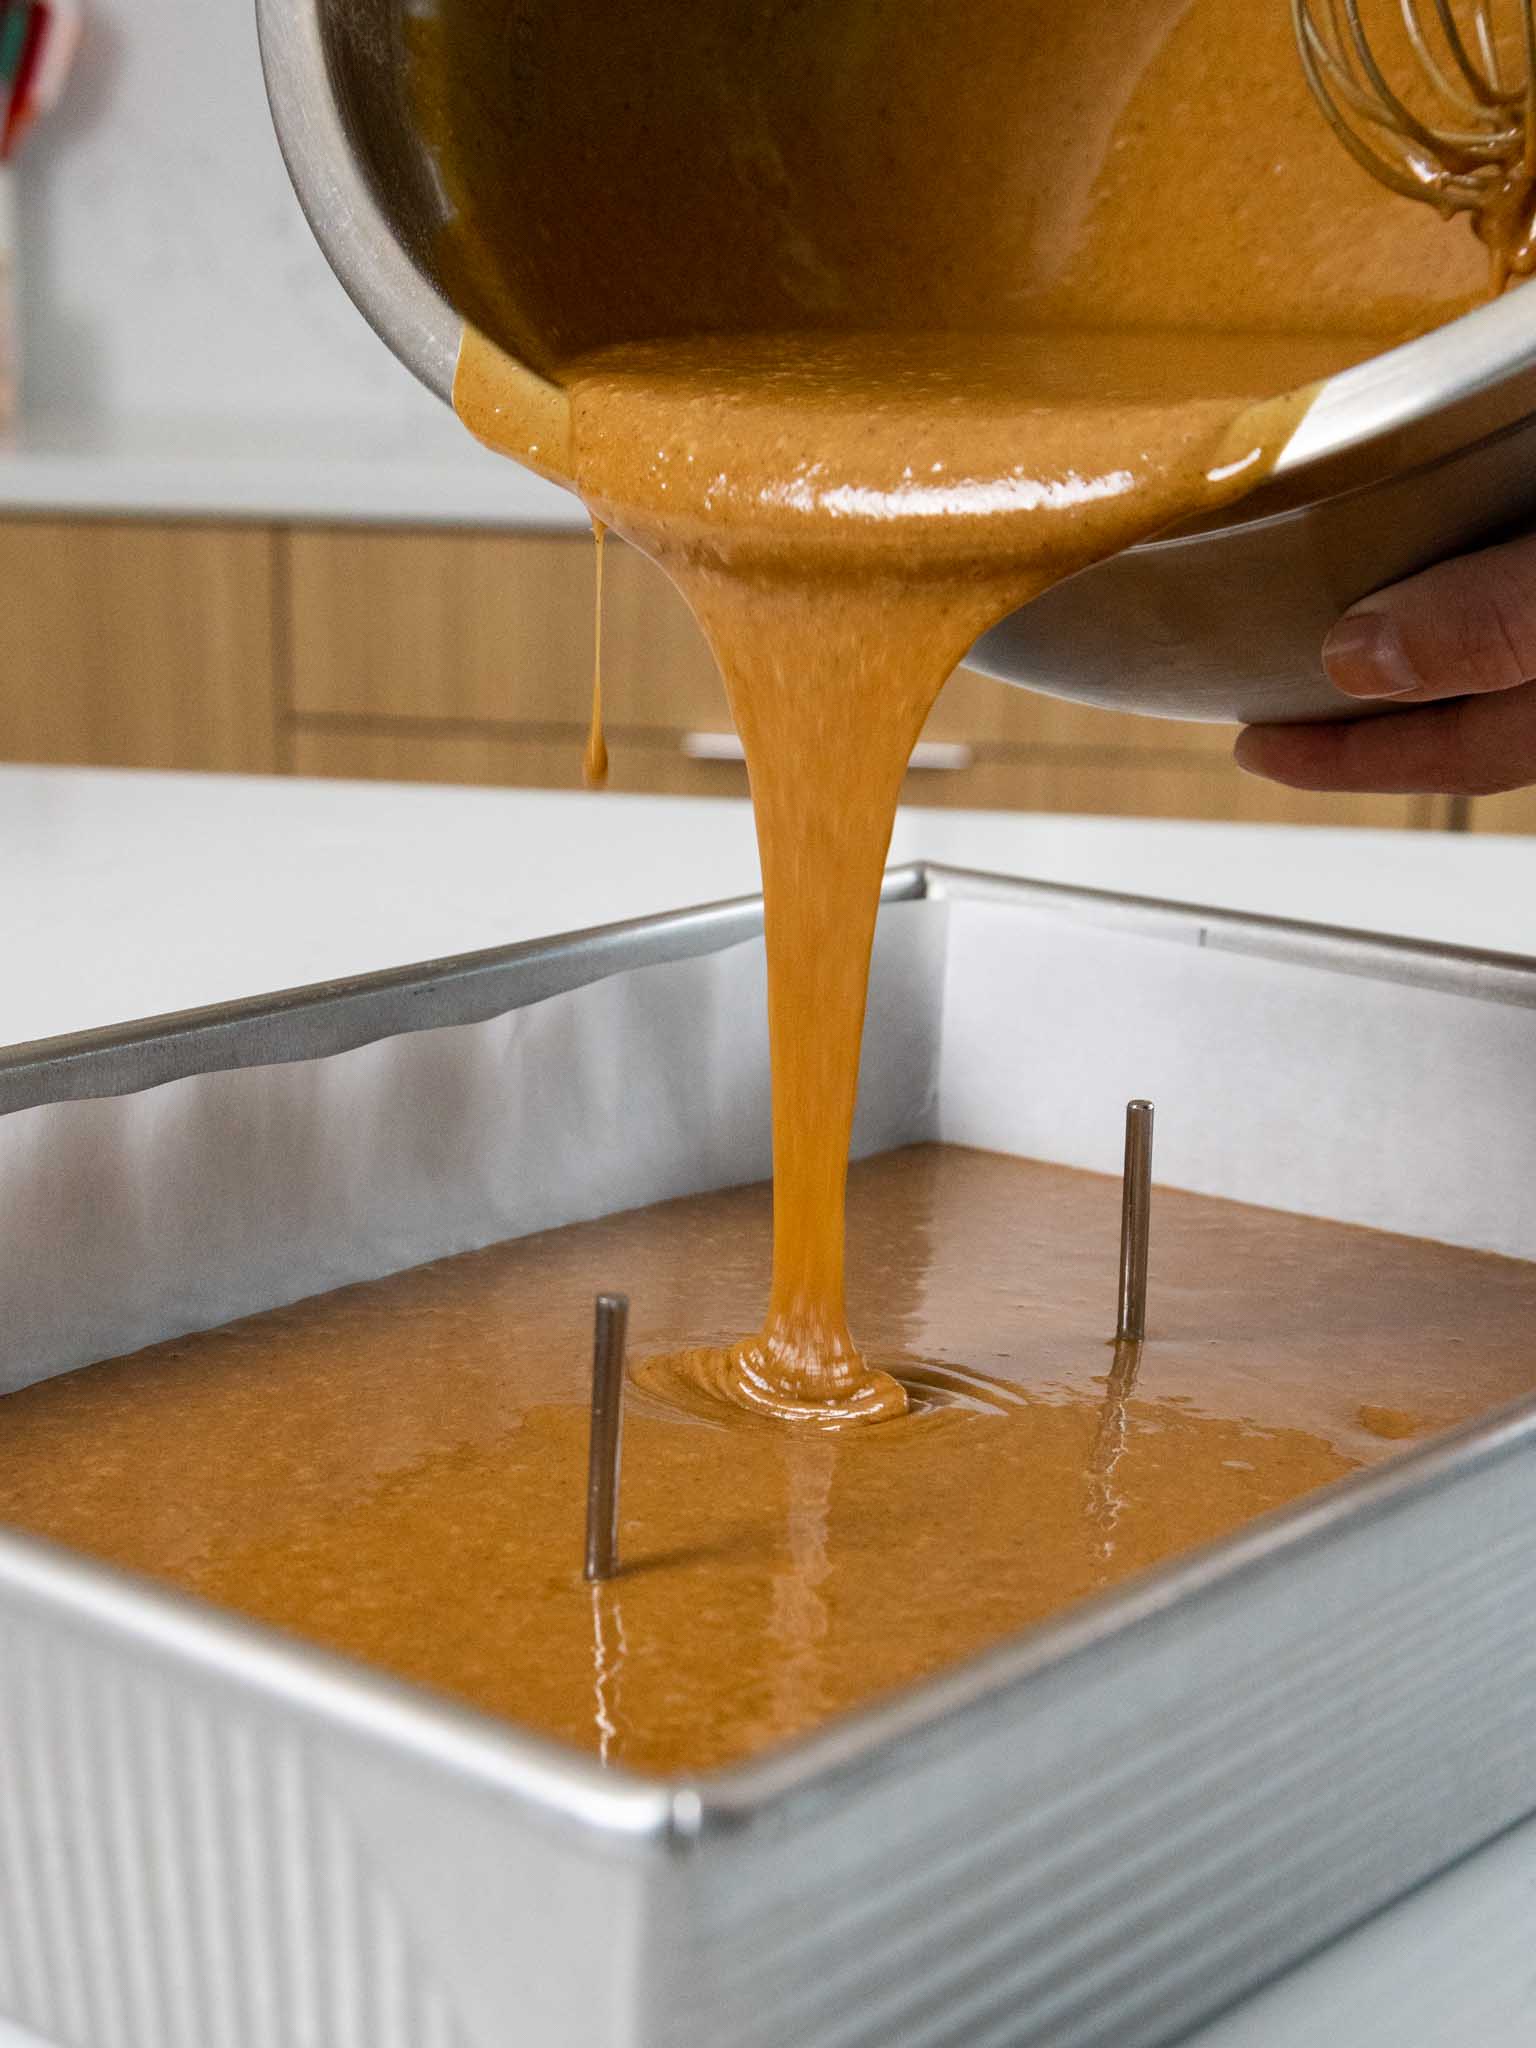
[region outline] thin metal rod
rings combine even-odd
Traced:
[[[1154,1110],[1152,1102],[1138,1099],[1128,1103],[1126,1113],[1119,1281],[1119,1308],[1116,1343],[1138,1343],[1145,1338]]]
[[[618,1532],[623,1388],[628,1298],[620,1294],[603,1294],[596,1297],[584,1577],[590,1582],[612,1577],[618,1568]]]

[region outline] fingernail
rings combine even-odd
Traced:
[[[1396,697],[1424,688],[1423,681],[1406,654],[1394,621],[1381,611],[1363,610],[1347,614],[1334,626],[1323,646],[1323,662],[1332,681],[1342,692],[1361,697]]]

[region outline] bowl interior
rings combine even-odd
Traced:
[[[464,317],[520,359],[546,375],[563,356],[613,340],[739,327],[986,324],[1029,236],[1051,224],[997,173],[1020,93],[1026,92],[1034,0],[1021,0],[1019,35],[988,48],[988,93],[970,95],[967,148],[873,150],[865,118],[847,119],[847,95],[881,92],[922,109],[908,43],[874,34],[875,0],[844,0],[842,41],[829,39],[826,9],[799,10],[807,26],[753,43],[749,9],[723,39],[713,10],[676,0],[631,9],[617,0],[435,0],[257,0],[276,118],[305,209],[344,282],[391,347],[445,397]],[[1438,459],[1536,412],[1536,303],[1517,291],[1402,346],[1391,346],[1327,383],[1285,453],[1270,489],[1215,523],[1236,524]],[[518,122],[486,122],[478,94],[509,64],[526,90]],[[1322,130],[1315,172],[1360,177]],[[488,138],[469,161],[439,139],[473,130]],[[683,111],[668,127],[649,118],[659,102]],[[939,177],[942,204],[918,193]]]

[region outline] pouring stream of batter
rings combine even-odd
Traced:
[[[899,1414],[906,1399],[896,1380],[864,1362],[846,1325],[843,1296],[843,1204],[870,959],[884,863],[908,758],[939,690],[981,631],[1062,576],[1186,513],[1236,495],[1271,466],[1305,400],[1257,401],[1338,360],[1327,344],[1084,334],[1069,349],[1028,336],[739,337],[611,349],[567,365],[576,483],[597,519],[660,560],[688,598],[718,658],[747,758],[764,876],[774,1110],[775,1260],[765,1326],[728,1351],[690,1353],[651,1372],[815,1428]],[[496,351],[470,337],[455,394],[463,418],[495,443],[506,412]]]
[[[982,631],[1065,575],[1247,490],[1267,475],[1305,406],[1307,386],[1476,294],[1477,261],[1448,259],[1418,209],[1375,191],[1339,153],[1302,82],[1284,8],[1255,21],[1238,54],[1218,0],[1151,0],[1066,10],[1042,0],[951,8],[868,0],[703,9],[674,0],[573,11],[546,0],[443,0],[413,45],[418,99],[454,209],[441,260],[468,311],[454,403],[474,434],[572,484],[597,519],[659,561],[690,601],[717,656],[746,754],[763,864],[774,1102],[775,1262],[765,1324],[732,1348],[667,1360],[651,1375],[819,1428],[899,1413],[902,1389],[858,1354],[843,1308],[843,1198],[879,881],[909,753],[944,681]],[[1389,227],[1335,276],[1329,254],[1358,219]],[[1273,201],[1290,152],[1305,168],[1282,220]],[[1241,293],[1230,253],[1249,236]],[[546,381],[532,407],[528,364]]]

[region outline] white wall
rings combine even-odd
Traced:
[[[26,145],[19,170],[20,298],[26,409],[87,419],[306,416],[339,410],[363,421],[410,425],[437,439],[443,411],[390,356],[348,302],[309,234],[288,183],[268,120],[250,0],[90,0],[88,37],[62,104]]]

